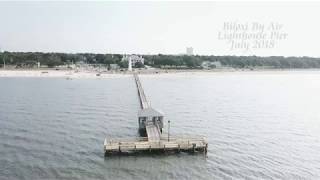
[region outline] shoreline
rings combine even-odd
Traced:
[[[51,77],[74,78],[105,78],[112,77],[127,76],[131,75],[136,72],[136,73],[144,75],[148,75],[171,74],[210,74],[231,73],[229,74],[238,73],[274,73],[297,72],[319,72],[320,74],[320,69],[252,69],[225,69],[203,70],[198,69],[194,70],[188,69],[190,70],[180,70],[172,69],[168,70],[164,69],[144,70],[138,70],[130,72],[126,71],[108,71],[104,72],[88,71],[63,70],[47,69],[0,69],[0,78],[3,77],[46,77],[50,78]]]

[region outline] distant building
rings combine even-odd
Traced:
[[[186,55],[190,56],[193,55],[193,48],[191,47],[187,47],[186,50]]]
[[[17,68],[34,68],[38,67],[38,62],[36,61],[31,60],[27,60],[25,61],[20,63],[16,63],[18,64],[14,67]],[[3,67],[5,68],[6,66],[4,63]]]
[[[219,61],[212,61],[214,62],[208,61],[204,61],[203,63],[202,61],[201,67],[205,69],[220,68],[222,68],[221,62]]]
[[[72,63],[73,64],[69,64],[68,63],[67,68],[72,69],[76,69],[76,65]]]
[[[85,65],[87,64],[83,61],[81,60],[79,61],[78,61],[74,64],[79,65]]]
[[[130,70],[130,66],[131,68],[135,66],[136,63],[141,62],[139,63],[144,64],[144,58],[142,56],[134,55],[123,55],[122,60],[123,61],[128,61],[129,64],[128,65],[129,70]]]
[[[110,70],[118,70],[120,68],[118,64],[110,64],[109,66]]]

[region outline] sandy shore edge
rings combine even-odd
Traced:
[[[133,72],[119,71],[114,72],[110,71],[102,73],[91,71],[79,71],[79,72],[72,70],[0,70],[0,77],[51,77],[74,78],[101,78],[120,77],[129,76],[133,74]],[[163,74],[181,74],[179,75],[188,74],[213,74],[230,73],[234,74],[235,73],[271,73],[306,72],[316,72],[320,73],[320,69],[268,69],[250,70],[246,69],[230,70],[219,70],[173,70],[141,71],[137,71],[137,73],[142,74],[150,75]]]

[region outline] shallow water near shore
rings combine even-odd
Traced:
[[[80,78],[69,80],[62,78],[4,77],[0,78],[1,93],[0,100],[0,179],[320,179],[320,114],[319,109],[320,75],[319,71],[301,71],[295,72],[267,73],[263,72],[245,73],[196,73],[141,75],[140,78],[146,94],[152,106],[163,111],[165,115],[165,121],[171,120],[170,134],[205,135],[209,144],[208,152],[206,157],[202,154],[150,155],[103,157],[103,142],[105,137],[115,138],[138,137],[137,111],[140,108],[133,77],[128,75],[120,75],[109,78]]]

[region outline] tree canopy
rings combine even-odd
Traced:
[[[159,54],[157,55],[142,55],[145,59],[145,65],[157,67],[185,68],[200,68],[203,61],[211,61],[209,62],[219,61],[223,66],[235,68],[257,68],[261,67],[274,68],[320,68],[320,58],[304,57],[294,57],[272,56],[268,57],[250,56],[205,56],[167,55]],[[8,51],[0,53],[0,64],[2,64],[3,60],[9,65],[16,65],[28,62],[39,62],[43,65],[47,65],[49,67],[54,67],[60,65],[65,65],[73,63],[82,62],[90,64],[103,64],[107,65],[112,64],[117,64],[123,68],[127,68],[127,62],[121,60],[123,55],[117,54],[104,54],[82,53],[73,54],[69,53],[53,53],[31,52],[6,52]],[[136,67],[143,67],[142,64],[137,64]]]

